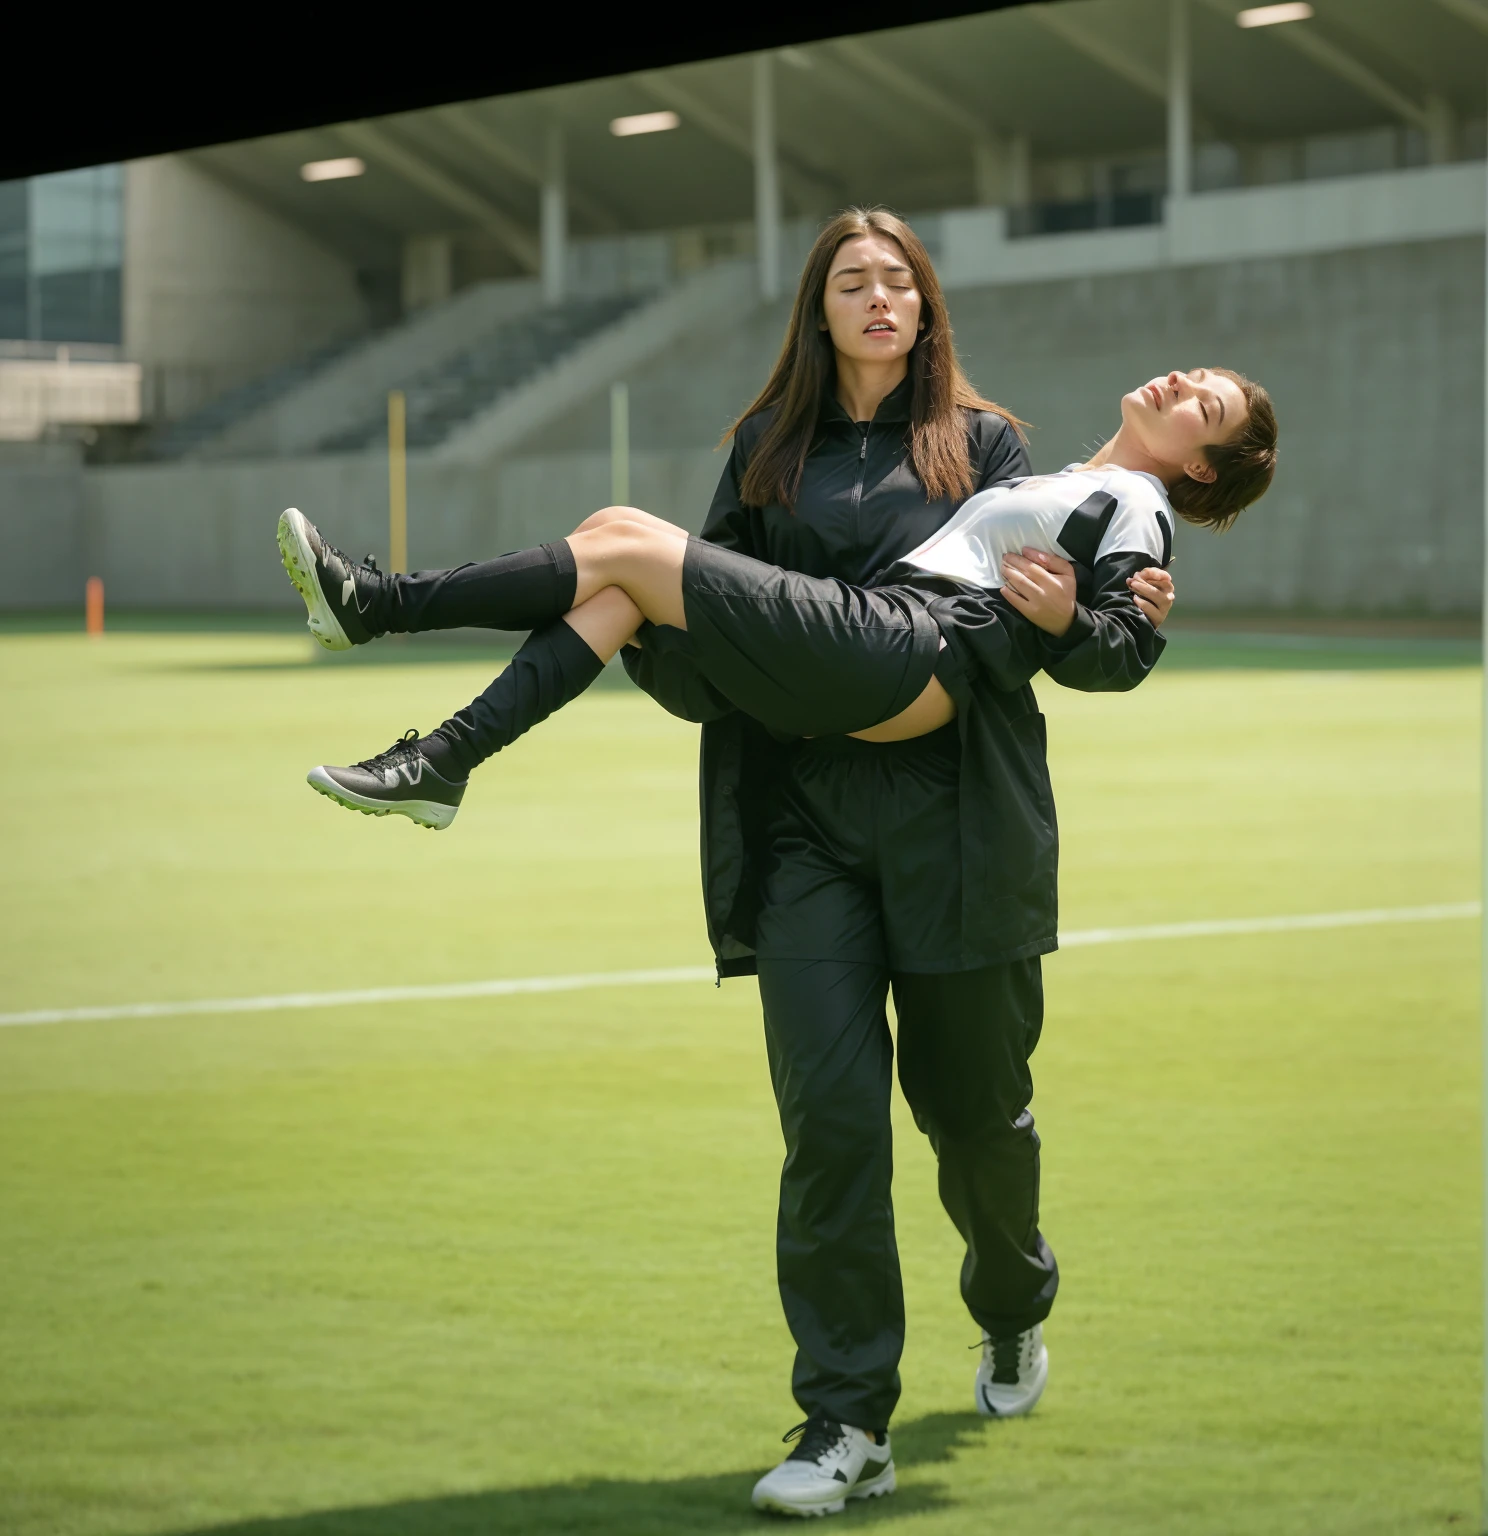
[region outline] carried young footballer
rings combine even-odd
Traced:
[[[1230,369],[1198,368],[1157,377],[1121,398],[1121,427],[1090,461],[1054,473],[1009,480],[970,497],[942,527],[864,587],[784,569],[698,539],[636,508],[612,507],[595,514],[564,540],[451,570],[391,575],[349,560],[295,508],[282,513],[277,536],[285,568],[307,605],[309,628],[326,648],[340,651],[384,635],[471,626],[533,631],[507,668],[482,695],[425,737],[412,730],[382,753],[350,766],[316,766],[307,776],[312,787],[346,807],[374,815],[400,814],[435,830],[452,823],[474,768],[584,691],[644,623],[686,632],[686,654],[714,713],[739,709],[781,739],[844,736],[885,743],[922,736],[947,724],[958,713],[946,673],[973,671],[1000,689],[1020,689],[1041,667],[1081,651],[1084,688],[1127,689],[1144,679],[1165,646],[1157,627],[1170,607],[1175,516],[1220,532],[1267,489],[1275,469],[1276,421],[1265,389]]]

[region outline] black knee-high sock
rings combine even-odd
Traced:
[[[486,562],[464,564],[456,568],[390,576],[378,605],[378,627],[392,634],[464,627],[529,630],[550,623],[572,608],[577,586],[576,562],[566,540],[514,552]]]
[[[603,670],[605,665],[573,628],[561,620],[533,633],[514,656],[511,663],[478,698],[420,741],[421,747],[439,774],[455,783],[465,780],[474,768],[585,691]]]

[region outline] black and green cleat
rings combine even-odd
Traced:
[[[452,824],[469,781],[452,782],[444,778],[421,751],[418,733],[411,729],[385,752],[348,767],[320,765],[310,771],[306,780],[317,791],[347,808],[373,816],[404,815],[423,827],[441,830]]]
[[[318,530],[297,508],[289,508],[281,514],[276,537],[285,569],[308,609],[307,626],[323,647],[337,652],[369,641],[384,632],[378,621],[388,578],[378,570],[370,555],[358,565],[322,537]]]

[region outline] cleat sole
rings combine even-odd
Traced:
[[[305,603],[307,610],[307,626],[318,642],[329,651],[351,650],[353,644],[326,603],[315,572],[315,557],[302,530],[305,520],[297,508],[288,508],[279,517],[276,536],[282,563],[291,582]]]
[[[319,768],[307,773],[307,781],[315,791],[345,808],[373,817],[384,817],[395,814],[402,815],[421,827],[431,830],[444,830],[452,823],[459,807],[449,807],[430,802],[407,802],[391,805],[369,801],[337,786],[328,777],[316,778]]]
[[[794,1506],[781,1501],[767,1499],[756,1502],[755,1507],[763,1512],[774,1515],[802,1518],[815,1518],[844,1512],[846,1499],[840,1499],[831,1504],[816,1506]]]

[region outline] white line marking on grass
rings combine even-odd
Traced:
[[[193,1014],[250,1013],[415,1001],[459,999],[570,991],[594,988],[715,980],[712,967],[677,968],[487,980],[474,982],[275,995],[223,999],[40,1010],[0,1015],[0,1027],[88,1021],[148,1018]]]
[[[232,998],[49,1009],[0,1014],[0,1026],[25,1026],[210,1014],[251,1013],[417,1001],[452,1000],[715,980],[712,967],[671,968],[485,980],[470,982]],[[1481,909],[1478,902],[1446,904],[1092,929],[1067,933],[1060,940],[1061,948],[1155,940],[1229,936],[1431,922],[1478,917]]]
[[[1090,945],[1181,938],[1241,935],[1426,922],[1477,917],[1482,910],[1479,901],[1400,908],[1381,908],[1325,913],[1186,922],[1135,927],[1118,927],[1070,932],[1060,938],[1061,949]]]

